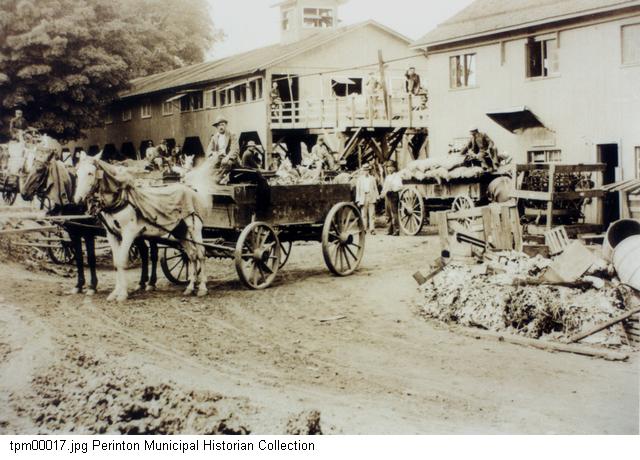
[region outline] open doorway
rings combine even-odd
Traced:
[[[280,74],[274,74],[272,77],[272,84],[277,85],[278,94],[282,102],[279,108],[280,113],[278,115],[283,123],[291,123],[297,121],[299,117],[299,81],[298,76],[294,75]]]
[[[619,153],[618,144],[601,144],[597,146],[598,162],[605,164],[605,169],[603,173],[603,185],[614,183],[616,180],[616,169],[619,165]],[[620,217],[620,202],[618,193],[610,193],[605,196],[603,214],[604,224],[606,225],[619,219]]]

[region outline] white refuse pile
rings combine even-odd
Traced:
[[[415,180],[420,181],[432,179],[440,183],[454,179],[469,178],[474,178],[479,177],[485,173],[484,168],[477,166],[464,166],[465,162],[465,155],[455,154],[451,154],[445,157],[440,157],[417,160],[413,161],[406,166],[400,173],[403,180]]]
[[[461,325],[545,340],[564,341],[571,336],[625,313],[623,296],[618,287],[620,283],[611,273],[605,262],[594,256],[593,264],[575,280],[569,282],[548,280],[548,274],[558,262],[540,256],[530,257],[520,252],[500,252],[476,265],[464,265],[450,264],[420,287],[425,299],[419,308],[426,317]],[[618,324],[584,339],[583,343],[610,345],[625,345],[626,341],[622,324]]]

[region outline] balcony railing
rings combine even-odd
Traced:
[[[383,98],[359,96],[351,96],[344,98],[333,98],[286,102],[271,105],[271,124],[273,129],[302,128],[335,128],[342,129],[352,127],[403,127],[412,128],[427,127],[427,116],[426,103],[422,96],[405,95],[401,96],[388,96],[386,106]]]

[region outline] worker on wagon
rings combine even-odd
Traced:
[[[467,156],[466,161],[469,163],[475,163],[490,171],[495,171],[498,165],[497,151],[493,140],[485,133],[480,132],[476,126],[472,126],[469,131],[471,136],[469,141],[466,146],[462,149],[461,154]]]
[[[248,141],[242,156],[242,167],[244,168],[257,170],[262,168],[262,158],[259,150],[256,144],[253,140]]]
[[[399,216],[398,212],[399,204],[399,195],[403,186],[403,182],[401,177],[397,170],[396,163],[390,160],[385,163],[385,171],[386,175],[381,193],[381,195],[385,200],[385,212],[389,225],[387,233],[388,235],[399,236]]]
[[[362,167],[361,174],[356,181],[356,203],[360,208],[366,231],[370,232],[373,235],[375,235],[375,219],[376,215],[375,210],[375,205],[379,198],[377,182],[374,176],[370,175],[371,169],[371,164],[366,164]]]
[[[11,138],[19,141],[23,141],[23,133],[28,127],[27,123],[23,115],[22,110],[15,110],[15,116],[10,120],[9,129]]]
[[[316,143],[312,149],[311,154],[311,165],[320,165],[321,169],[335,170],[337,169],[335,160],[328,145],[327,144],[324,136],[320,135],[317,139]]]
[[[222,161],[224,157],[232,156],[239,157],[239,145],[237,136],[228,130],[228,120],[220,115],[213,124],[215,130],[210,139],[206,152],[206,157],[216,157],[215,163],[218,163]]]

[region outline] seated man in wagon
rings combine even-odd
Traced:
[[[467,156],[467,162],[473,164],[478,164],[485,169],[489,171],[495,171],[499,162],[497,155],[497,150],[493,141],[486,133],[479,132],[478,128],[476,126],[472,126],[469,131],[471,136],[468,143],[460,153]]]
[[[228,120],[220,115],[212,126],[216,128],[216,132],[211,136],[206,152],[206,156],[213,159],[213,168],[216,171],[214,181],[219,184],[223,184],[227,182],[228,178],[228,174],[232,169],[240,167],[239,146],[238,137],[233,133],[228,130]]]

